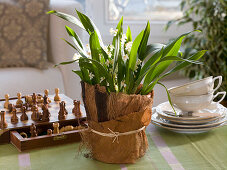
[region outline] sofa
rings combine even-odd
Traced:
[[[60,88],[60,93],[64,93],[70,97],[74,99],[80,99],[80,79],[70,70],[77,69],[75,65],[68,65],[67,67],[61,66],[54,69],[54,64],[64,61],[71,60],[75,52],[72,48],[67,45],[61,38],[68,38],[66,31],[64,26],[67,25],[73,28],[77,32],[80,37],[82,37],[82,31],[76,27],[69,23],[55,16],[50,15],[49,21],[48,50],[48,69],[40,70],[35,68],[27,67],[0,68],[0,81],[1,79],[0,88],[0,98],[4,98],[4,96],[7,92],[11,97],[16,96],[19,91],[23,94],[42,93],[46,89],[50,89],[50,94],[54,94],[54,88]],[[76,15],[75,8],[82,12],[82,8],[81,4],[74,0],[67,0],[63,1],[57,0],[50,0],[50,10],[54,9],[63,12]]]

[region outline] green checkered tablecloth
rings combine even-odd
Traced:
[[[40,170],[68,170],[75,169],[88,170],[92,169],[97,170],[114,170],[118,169],[125,170],[144,170],[161,169],[159,170],[178,169],[203,170],[212,170],[216,169],[220,170],[227,169],[227,126],[216,129],[206,133],[190,135],[179,134],[156,127],[150,124],[146,130],[149,142],[149,149],[145,156],[139,160],[134,164],[105,164],[82,156],[77,154],[78,149],[80,144],[78,143],[70,144],[61,146],[38,149],[23,153],[19,153],[13,145],[9,144],[0,145],[0,170],[15,170],[19,169],[21,170],[25,169]]]

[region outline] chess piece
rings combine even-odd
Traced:
[[[6,121],[5,116],[6,112],[5,111],[1,111],[0,114],[1,114],[0,127],[1,128],[3,129],[7,127],[8,125]]]
[[[28,117],[26,113],[26,107],[24,106],[21,108],[22,114],[20,118],[21,122],[22,121],[28,120]]]
[[[37,97],[35,93],[33,93],[32,97],[32,101],[33,105],[37,105]]]
[[[53,134],[52,129],[48,129],[47,131],[47,135],[52,135]]]
[[[45,94],[43,98],[43,103],[44,105],[48,105],[49,103],[48,98]]]
[[[58,114],[58,118],[59,120],[63,120],[67,118],[66,117],[67,112],[65,108],[65,102],[63,101],[58,105],[60,105],[60,109]]]
[[[26,103],[27,103],[31,106],[33,102],[32,96],[25,96]]]
[[[18,118],[16,114],[16,108],[14,107],[13,106],[12,113],[13,114],[11,118],[11,123],[14,124],[18,123]]]
[[[59,88],[55,88],[55,94],[54,101],[61,101],[61,99],[59,95]]]
[[[73,101],[74,105],[74,109],[73,107],[72,112],[76,117],[82,117],[82,114],[80,108],[80,103],[82,102],[75,100]]]
[[[43,103],[43,97],[41,96],[37,96],[37,102],[39,103]]]
[[[9,99],[9,94],[7,94],[6,93],[5,98],[4,108],[8,109],[8,105],[10,104]]]
[[[55,134],[59,134],[59,123],[55,122],[54,124],[53,122],[53,129],[54,127],[53,133]]]
[[[14,107],[14,105],[10,103],[8,106],[9,113],[12,113],[12,111]]]
[[[43,109],[42,117],[42,121],[45,121],[43,122],[48,121],[49,121],[50,113],[47,105],[42,105],[42,111]]]
[[[16,105],[22,105],[23,103],[23,101],[21,99],[21,93],[17,93],[18,100],[16,101]]]
[[[38,107],[33,107],[32,113],[31,117],[33,121],[40,121],[42,115],[41,114],[38,110]]]
[[[43,91],[45,92],[44,93],[47,98],[48,103],[51,103],[51,101],[48,96],[49,94],[49,90],[47,89]]]
[[[32,123],[32,126],[31,124],[30,129],[31,137],[36,137],[37,135],[36,127],[34,123]]]

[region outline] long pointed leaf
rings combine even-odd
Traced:
[[[143,37],[140,44],[138,51],[138,56],[141,61],[143,61],[145,57],[146,47],[147,49],[147,44],[150,33],[150,24],[148,20],[146,27],[144,31]]]
[[[99,41],[98,36],[96,32],[97,31],[95,31],[91,33],[89,41],[90,45],[91,52],[92,58],[93,59],[97,61],[100,61],[99,56],[101,49],[101,47]]]
[[[80,27],[80,28],[85,30],[85,29],[81,22],[75,17],[71,15],[60,12],[58,12],[54,10],[47,12],[47,14],[53,14],[63,19],[76,25]]]
[[[78,42],[78,45],[82,48],[80,49],[85,49],[82,42],[79,37],[74,31],[74,30],[67,26],[65,26],[66,29],[69,35],[72,39],[75,44],[77,44]]]
[[[81,22],[86,29],[86,30],[89,34],[90,35],[95,30],[99,38],[99,42],[101,47],[105,47],[104,46],[101,35],[98,29],[91,19],[89,18],[85,15],[77,10],[76,11]]]

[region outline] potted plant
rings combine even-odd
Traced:
[[[92,157],[97,160],[108,163],[133,163],[145,154],[148,146],[147,139],[145,132],[145,128],[149,125],[151,118],[151,109],[153,101],[153,88],[157,83],[165,87],[159,80],[172,73],[184,68],[192,63],[201,64],[197,61],[206,53],[205,49],[194,54],[187,59],[183,59],[179,51],[182,41],[189,33],[184,34],[175,39],[174,41],[160,49],[147,44],[150,32],[150,25],[148,21],[145,29],[141,31],[133,41],[129,26],[125,35],[123,32],[123,17],[119,22],[116,28],[109,30],[113,36],[113,40],[112,44],[105,46],[102,41],[100,33],[95,25],[90,18],[76,10],[79,19],[70,15],[55,11],[49,11],[48,14],[53,14],[74,24],[87,31],[90,36],[89,40],[89,44],[85,47],[76,33],[68,26],[65,27],[74,44],[64,39],[64,41],[77,51],[72,61],[63,62],[58,65],[64,65],[78,62],[80,70],[72,70],[81,78],[82,92],[82,96],[86,111],[89,129],[82,133],[83,142],[89,149]],[[162,73],[167,69],[167,67],[176,60],[176,66],[166,73]]]
[[[219,89],[219,91],[227,91],[227,28],[227,2],[224,0],[201,0],[197,1],[193,0],[182,0],[181,5],[181,9],[183,12],[182,18],[175,20],[169,21],[166,27],[167,30],[171,24],[176,23],[180,26],[187,23],[191,23],[194,29],[202,29],[204,34],[193,34],[189,37],[186,37],[184,41],[185,52],[183,53],[185,54],[184,58],[186,58],[197,50],[204,49],[209,49],[209,51],[204,55],[203,60],[204,65],[197,65],[193,64],[182,71],[185,75],[191,78],[200,79],[211,75],[216,76],[222,75],[223,79],[222,85]],[[223,102],[227,107],[227,96]]]

